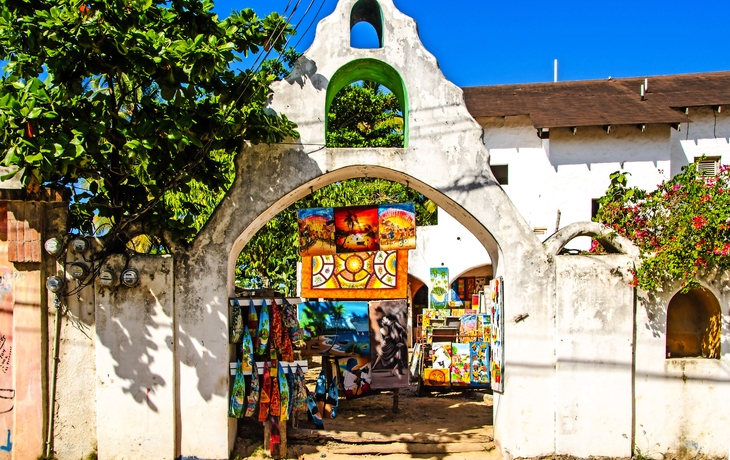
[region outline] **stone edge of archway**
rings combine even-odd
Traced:
[[[629,239],[618,234],[610,228],[600,223],[594,222],[576,222],[562,228],[549,237],[544,243],[545,250],[551,255],[558,255],[561,250],[572,240],[577,237],[583,236],[596,237],[603,246],[610,248],[620,253],[636,258],[640,257],[640,250]]]

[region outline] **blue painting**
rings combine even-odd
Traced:
[[[368,315],[368,301],[307,301],[298,305],[299,321],[305,336],[305,343],[301,350],[303,355],[320,355],[340,357],[348,356],[361,357],[370,357],[370,339]]]

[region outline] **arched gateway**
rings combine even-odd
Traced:
[[[312,47],[299,59],[291,76],[273,85],[270,109],[296,122],[301,138],[275,145],[246,146],[237,159],[237,177],[235,183],[184,259],[176,259],[177,382],[179,399],[176,455],[226,459],[235,434],[233,422],[227,418],[229,347],[227,333],[227,297],[233,294],[235,260],[241,249],[264,223],[300,198],[329,183],[353,177],[379,177],[403,183],[423,193],[463,224],[488,250],[497,275],[504,277],[507,318],[529,311],[530,321],[506,322],[505,393],[495,397],[495,441],[514,456],[527,457],[554,452],[554,415],[551,392],[555,367],[554,336],[549,292],[554,278],[548,254],[494,178],[489,166],[489,155],[481,140],[482,130],[466,110],[461,89],[444,78],[434,57],[420,43],[415,22],[398,11],[391,0],[340,0],[333,14],[321,21]],[[373,79],[385,84],[398,96],[406,121],[405,149],[334,149],[325,147],[326,109],[338,89],[358,79]],[[350,28],[357,20],[373,20],[383,47],[374,49],[350,48]]]

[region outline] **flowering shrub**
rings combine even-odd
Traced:
[[[628,187],[625,173],[616,172],[611,175],[611,184],[604,197],[600,199],[600,208],[595,220],[613,228],[617,233],[630,239],[637,245],[641,252],[642,263],[633,273],[632,284],[648,291],[657,291],[666,280],[680,280],[684,293],[699,286],[697,275],[701,269],[730,270],[730,180],[730,173],[726,165],[721,166],[719,176],[707,176],[698,171],[694,163],[683,168],[682,172],[670,180],[662,183],[652,192]]]

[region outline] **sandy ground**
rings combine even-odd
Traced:
[[[303,415],[297,428],[287,427],[287,459],[380,459],[395,460],[415,458],[422,459],[466,460],[477,459],[500,459],[493,445],[492,395],[482,390],[448,391],[432,392],[419,397],[416,383],[398,392],[398,413],[393,412],[394,392],[385,392],[351,400],[340,398],[337,418],[324,420],[325,430],[317,430]],[[239,433],[232,459],[259,459],[272,458],[263,449],[263,425],[248,419],[242,419],[239,425]],[[307,385],[312,389],[319,370],[319,363],[311,362]]]

